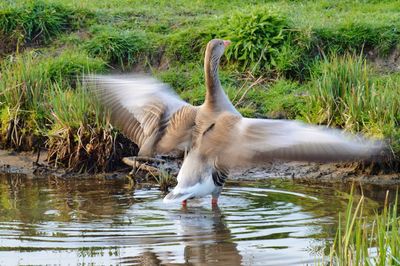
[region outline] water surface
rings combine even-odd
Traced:
[[[178,205],[167,205],[162,202],[162,193],[155,188],[145,188],[133,190],[124,181],[93,178],[72,179],[44,178],[30,180],[23,177],[2,175],[0,179],[0,265],[34,264],[107,265],[173,265],[299,265],[312,264],[322,257],[335,233],[336,227],[337,213],[345,210],[346,200],[333,188],[320,188],[293,184],[289,181],[285,182],[239,184],[227,186],[223,191],[218,208],[211,208],[209,198],[189,201],[187,209]]]

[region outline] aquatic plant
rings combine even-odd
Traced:
[[[398,192],[392,205],[389,202],[387,194],[383,209],[380,213],[376,213],[375,217],[372,220],[364,216],[363,211],[365,198],[362,196],[357,204],[355,204],[352,192],[343,218],[339,213],[339,225],[334,242],[330,249],[329,260],[329,265],[378,265],[387,266],[400,264],[400,218],[397,213],[398,207]]]
[[[159,186],[159,188],[162,192],[166,193],[170,190],[168,189],[174,187],[177,183],[177,182],[176,178],[165,170],[161,168],[158,175],[153,175],[156,181]]]

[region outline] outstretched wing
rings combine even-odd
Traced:
[[[92,88],[101,101],[111,113],[111,123],[118,128],[130,139],[139,146],[140,150],[139,155],[151,155],[154,153],[168,153],[174,150],[184,150],[190,148],[191,142],[191,133],[194,123],[197,109],[182,100],[166,85],[151,77],[135,75],[125,76],[112,75],[106,76],[97,75],[87,77],[85,80]]]
[[[218,119],[213,128],[203,136],[201,143],[201,152],[205,155],[216,159],[218,164],[231,167],[241,166],[255,164],[260,164],[267,161],[276,160],[315,161],[343,161],[365,159],[380,152],[383,148],[382,144],[351,135],[338,130],[305,124],[296,121],[242,118],[228,114],[224,114]]]

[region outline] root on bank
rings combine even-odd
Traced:
[[[57,167],[61,166],[75,172],[88,172],[92,173],[116,170],[117,168],[122,166],[121,158],[125,156],[137,154],[138,147],[120,134],[114,131],[110,128],[93,128],[87,125],[82,125],[76,130],[69,128],[63,128],[53,133],[49,138],[47,142],[48,151],[48,155],[47,159],[49,163]]]

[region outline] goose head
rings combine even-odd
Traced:
[[[217,62],[221,58],[224,53],[225,49],[231,42],[228,40],[216,39],[212,39],[214,40],[209,41],[206,48],[206,55],[208,55],[211,59],[212,61],[216,60]]]

